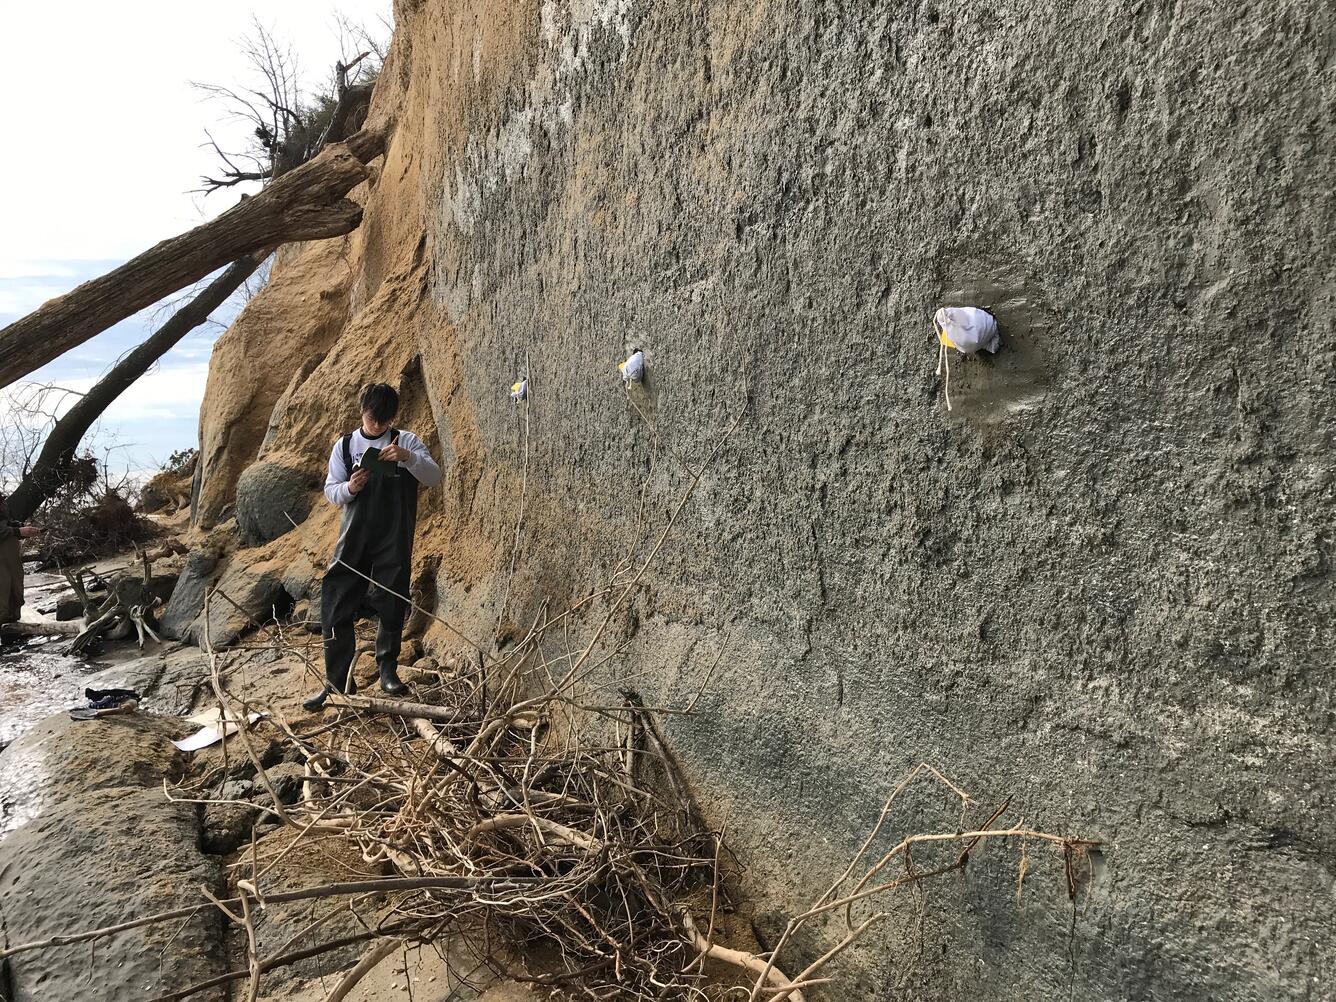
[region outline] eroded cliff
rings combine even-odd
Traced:
[[[889,783],[920,758],[942,765],[988,805],[1008,796],[1031,823],[1105,840],[1090,891],[1070,903],[1050,858],[1017,903],[1017,860],[1005,850],[929,896],[925,923],[895,921],[844,967],[841,998],[1319,998],[1335,979],[1332,698],[1333,335],[1332,11],[1318,3],[838,3],[438,2],[398,3],[396,38],[372,110],[397,128],[364,198],[367,221],[350,238],[294,249],[216,349],[202,421],[196,520],[219,522],[242,470],[259,460],[320,477],[332,439],[355,424],[355,387],[372,378],[401,384],[405,415],[448,466],[446,487],[425,497],[416,556],[439,613],[472,637],[506,637],[507,626],[582,597],[637,543],[641,506],[656,531],[716,442],[725,441],[612,638],[648,704],[682,703],[724,650],[694,714],[663,721],[709,813],[728,824],[762,909],[755,924],[763,939],[831,877],[875,819]],[[1002,322],[1003,352],[952,367],[953,411],[945,411],[927,319],[944,300],[989,306]],[[321,500],[301,529],[236,557],[279,565],[329,544],[336,518]],[[646,351],[648,380],[625,396],[614,365],[632,345]],[[520,374],[531,378],[527,411],[506,396]]]

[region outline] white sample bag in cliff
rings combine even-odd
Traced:
[[[644,363],[643,353],[639,350],[634,350],[628,358],[619,364],[618,368],[625,382],[639,382],[643,379]]]
[[[953,348],[964,354],[973,355],[982,350],[995,354],[1001,344],[996,319],[986,310],[975,307],[941,307],[934,316],[934,326],[939,344],[937,368],[935,374],[941,375],[945,368],[945,393],[947,409],[951,409],[949,390],[949,367],[948,348]]]
[[[995,353],[1001,344],[996,320],[987,310],[966,306],[939,309],[935,314],[934,322],[938,332],[939,342],[945,347],[951,347],[965,354],[974,354],[982,350]]]

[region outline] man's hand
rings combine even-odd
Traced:
[[[354,495],[358,494],[363,488],[367,482],[370,476],[370,470],[360,469],[354,471],[348,483],[350,493]]]
[[[410,458],[410,451],[404,448],[396,445],[388,445],[380,449],[379,454],[380,458],[388,462],[407,462]]]
[[[43,531],[41,528],[31,525],[23,525],[17,529],[19,537],[24,539],[31,538],[41,535]]]

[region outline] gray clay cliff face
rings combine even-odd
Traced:
[[[851,959],[845,998],[1317,999],[1336,984],[1332,836],[1333,473],[1332,12],[1321,3],[608,3],[523,5],[504,22],[515,47],[498,55],[486,22],[443,3],[401,4],[389,99],[419,110],[430,93],[456,110],[398,126],[422,146],[426,285],[440,325],[414,335],[447,462],[467,443],[470,475],[446,497],[445,515],[490,540],[513,533],[519,470],[527,454],[529,550],[512,594],[521,620],[545,597],[577,594],[623,555],[644,478],[660,519],[686,483],[668,449],[699,463],[738,410],[746,411],[655,565],[626,636],[647,704],[679,701],[730,638],[699,714],[664,722],[708,811],[729,823],[752,885],[770,896],[755,925],[765,937],[847,858],[897,776],[921,758],[944,767],[987,807],[1006,797],[1035,826],[1103,839],[1093,885],[1069,903],[1057,860],[1044,856],[1017,904],[1015,854],[999,846],[930,896],[925,924],[899,922]],[[953,412],[944,411],[929,320],[942,303],[986,305],[1002,322],[1002,351],[952,365]],[[459,621],[496,616],[488,586],[464,588],[443,552],[439,598]],[[614,367],[633,345],[645,349],[646,375],[628,407]],[[528,446],[507,389],[519,373],[530,376]],[[935,795],[916,805],[907,826],[951,827]],[[500,591],[509,553],[499,547],[492,579]]]

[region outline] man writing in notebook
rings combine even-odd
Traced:
[[[396,390],[385,383],[366,384],[360,394],[361,427],[336,441],[330,456],[324,492],[329,502],[344,508],[339,539],[321,587],[321,612],[326,678],[326,686],[302,704],[309,711],[320,711],[331,692],[353,693],[356,687],[350,671],[355,652],[354,623],[364,602],[368,600],[379,618],[375,654],[382,691],[399,696],[407,690],[398,677],[397,666],[409,587],[419,488],[436,486],[442,479],[441,470],[417,436],[391,426],[400,406]]]

